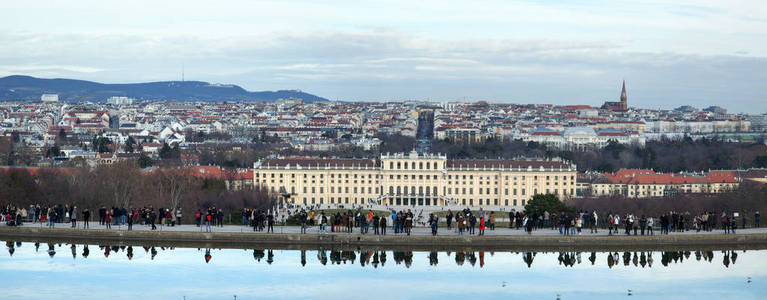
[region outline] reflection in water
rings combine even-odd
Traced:
[[[691,261],[690,257],[694,255],[694,261],[712,263],[715,255],[714,251],[643,251],[603,252],[598,253],[594,251],[588,252],[587,265],[595,266],[599,256],[604,256],[608,268],[613,268],[621,264],[625,267],[653,268],[654,255],[660,255],[662,267],[667,267],[674,264],[680,264]],[[361,267],[371,266],[376,268],[385,266],[389,252],[397,265],[402,265],[406,268],[410,268],[413,263],[414,251],[384,251],[368,249],[352,250],[326,249],[320,248],[316,250],[300,250],[300,263],[303,268],[307,265],[307,252],[316,251],[316,260],[323,265],[327,265],[329,261],[331,265],[353,264],[358,261]],[[459,251],[457,252],[441,252],[449,257],[453,255],[456,266],[463,266],[466,262],[474,268],[479,260],[479,268],[485,267],[485,251]],[[572,267],[583,264],[582,259],[583,252],[569,251],[554,253],[559,266]],[[131,261],[134,257],[134,246],[98,245],[107,259],[112,254],[124,251],[126,256]],[[254,262],[259,263],[266,257],[266,261],[270,266],[275,260],[274,249],[252,249]],[[721,250],[722,264],[726,269],[736,263],[738,258],[738,251],[732,250]],[[150,260],[154,260],[160,251],[164,252],[173,252],[175,248],[160,247],[159,252],[157,247],[143,246],[145,253],[149,253]],[[511,254],[521,256],[522,260],[530,269],[538,252],[510,253]],[[430,266],[437,266],[439,262],[440,251],[431,251],[426,253],[426,257]],[[17,248],[22,246],[21,242],[6,241],[5,245],[12,258]],[[206,248],[203,255],[205,263],[211,263],[213,249]],[[56,255],[56,245],[48,242],[48,249],[46,253],[52,258]],[[82,244],[82,258],[88,258],[90,252],[88,244]],[[68,243],[73,259],[77,258],[77,245]],[[34,243],[35,253],[39,251],[40,243]]]
[[[339,291],[349,291],[344,295],[372,295],[365,298],[464,298],[585,299],[619,299],[630,295],[632,299],[703,299],[714,298],[763,299],[767,291],[767,250],[748,251],[709,248],[685,251],[642,251],[633,249],[614,251],[578,251],[565,249],[552,252],[530,250],[495,252],[476,249],[412,251],[406,248],[387,250],[376,247],[318,247],[299,250],[268,249],[260,245],[253,249],[179,248],[144,245],[111,245],[105,242],[101,245],[37,243],[5,241],[6,251],[0,251],[0,269],[11,276],[2,277],[5,285],[13,288],[4,290],[2,299],[25,299],[32,294],[41,299],[58,299],[63,294],[77,294],[79,299],[119,299],[111,292],[122,286],[141,287],[161,299],[233,299],[232,294],[236,294],[236,299],[267,298],[322,298],[337,297]],[[84,294],[80,291],[99,285],[107,287]],[[202,288],[212,283],[209,274],[216,274],[215,288]],[[173,280],[173,289],[168,289],[168,280]],[[98,252],[93,256],[89,256],[90,248]],[[65,255],[54,256],[61,249]]]

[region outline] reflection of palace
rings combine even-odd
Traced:
[[[328,205],[367,204],[414,206],[444,206],[449,205],[521,208],[535,194],[554,194],[561,198],[575,195],[576,166],[560,160],[527,159],[507,160],[496,159],[466,160],[447,159],[445,155],[419,154],[413,152],[409,154],[386,154],[377,159],[276,158],[263,160],[255,163],[254,184],[265,186],[272,192],[290,196],[286,203],[302,205],[324,204]]]

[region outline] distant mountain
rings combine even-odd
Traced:
[[[58,94],[60,101],[91,101],[95,102],[103,101],[112,96],[125,96],[139,100],[207,101],[213,102],[228,101],[274,101],[278,99],[296,98],[309,102],[329,101],[325,98],[295,90],[264,91],[250,92],[236,85],[213,84],[199,81],[174,81],[139,83],[123,84],[105,84],[81,80],[65,79],[44,79],[27,76],[15,75],[0,78],[0,101],[17,100],[23,100],[32,101],[39,100],[43,93]]]

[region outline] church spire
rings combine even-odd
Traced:
[[[625,80],[623,80],[623,84],[620,99],[620,101],[622,109],[625,110],[627,109],[627,96]]]

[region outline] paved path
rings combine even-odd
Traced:
[[[198,232],[204,232],[204,226],[200,227],[193,225],[182,225],[180,226],[157,226],[157,231],[175,231]],[[522,229],[496,228],[496,230],[486,230],[486,235],[491,236],[504,236],[527,235]],[[212,232],[253,232],[252,227],[239,226],[233,225],[226,225],[222,227],[212,227]],[[274,226],[275,233],[300,233],[300,227],[296,226]],[[693,231],[679,232],[674,232],[670,235],[697,235],[720,234],[725,232],[720,229],[709,232],[697,232]],[[759,233],[767,233],[767,227],[760,228],[740,229],[736,232],[742,234]],[[537,236],[548,235],[560,235],[557,230],[544,229],[534,230],[532,234]],[[431,228],[417,227],[412,230],[412,235],[431,235]],[[455,229],[449,230],[445,227],[440,227],[438,231],[438,235],[458,235]],[[601,229],[595,234],[589,233],[589,230],[583,230],[581,234],[585,236],[608,235],[608,230]],[[91,222],[90,229],[105,229],[105,226],[100,225],[96,222]],[[150,230],[150,227],[143,225],[134,225],[132,230]],[[307,233],[313,233],[315,234],[319,232],[318,226],[314,226],[307,229]],[[25,223],[23,227],[47,227],[37,223],[33,224]],[[113,225],[111,230],[127,230],[127,226],[117,226]],[[70,224],[56,224],[56,228],[71,228]],[[393,234],[391,227],[387,227],[387,234]],[[361,229],[355,228],[353,233],[358,234]],[[328,234],[346,234],[344,233],[329,233],[330,227],[328,227]],[[78,222],[79,228],[83,228],[81,222]],[[373,229],[371,228],[368,234],[373,234]],[[654,234],[660,234],[657,229]],[[4,223],[0,226],[6,226]]]

